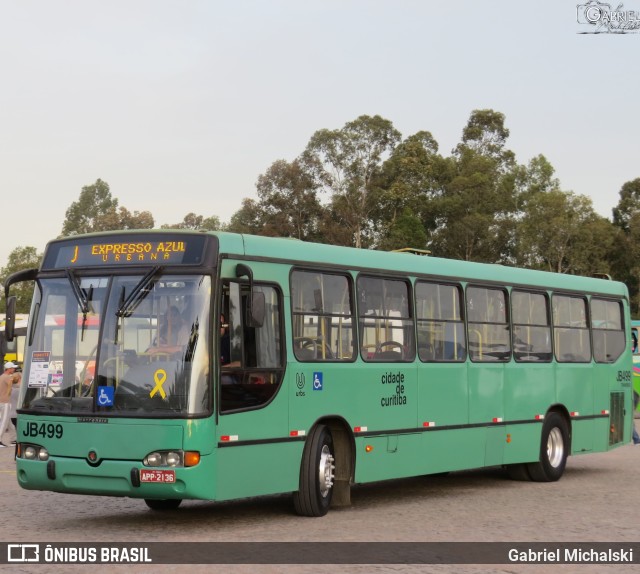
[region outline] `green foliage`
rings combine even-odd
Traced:
[[[173,224],[164,224],[160,227],[163,229],[183,229],[209,231],[217,231],[222,229],[219,217],[214,215],[207,218],[205,218],[201,215],[197,215],[191,212],[186,215],[181,223]]]
[[[153,228],[154,224],[153,216],[147,211],[141,212],[135,211],[131,213],[124,207],[118,207],[118,200],[112,197],[108,183],[99,179],[93,184],[82,188],[78,201],[72,203],[66,212],[65,219],[62,230],[61,236],[71,236],[85,233],[115,230],[138,229],[148,229]]]
[[[42,259],[42,254],[38,254],[36,248],[31,246],[15,248],[9,255],[7,264],[4,268],[0,269],[0,281],[3,286],[5,281],[11,274],[22,270],[39,267]],[[16,295],[16,309],[17,313],[29,313],[34,286],[34,282],[30,281],[14,284],[11,288],[11,295]],[[6,306],[4,298],[4,289],[2,289],[0,296],[0,307],[4,310]]]
[[[445,183],[442,197],[437,200],[437,226],[434,231],[431,247],[432,251],[440,256],[466,260],[479,261],[508,262],[512,257],[513,242],[511,237],[512,221],[515,216],[517,205],[515,196],[516,166],[513,153],[504,148],[509,132],[504,126],[504,115],[490,110],[476,110],[472,114],[463,132],[463,140],[453,152],[454,171],[449,181]]]
[[[262,211],[263,233],[270,236],[293,237],[298,239],[316,241],[320,239],[319,224],[323,211],[317,196],[317,185],[312,175],[303,165],[299,159],[289,163],[283,160],[278,160],[272,164],[265,174],[259,176],[256,186],[259,199],[259,207]]]
[[[617,206],[613,208],[613,223],[620,232],[620,236],[616,240],[617,248],[613,250],[610,258],[612,265],[612,269],[616,276],[625,281],[629,287],[632,307],[633,316],[640,316],[640,177],[624,184],[619,193],[620,198]]]
[[[341,213],[343,222],[352,238],[352,246],[362,247],[371,240],[371,222],[370,217],[375,205],[370,199],[375,177],[380,173],[384,155],[391,152],[401,137],[390,121],[377,115],[372,117],[363,115],[338,130],[319,130],[311,138],[303,155],[303,160],[316,178],[317,185],[322,187],[331,194],[332,209]]]

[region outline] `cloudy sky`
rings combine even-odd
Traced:
[[[640,77],[639,68],[640,34],[579,34],[591,27],[577,23],[577,2],[564,0],[513,1],[349,0],[227,0],[55,0],[0,0],[0,188],[4,226],[0,242],[0,268],[15,247],[31,245],[40,250],[61,231],[67,207],[78,198],[82,187],[100,178],[109,183],[113,196],[130,211],[151,211],[157,224],[180,222],[189,211],[227,221],[246,197],[255,197],[255,181],[277,159],[294,160],[317,129],[336,129],[363,114],[384,116],[406,137],[420,130],[431,131],[446,156],[457,143],[473,109],[491,108],[504,113],[511,133],[508,144],[521,164],[542,152],[555,168],[563,189],[590,196],[597,212],[609,218],[622,183],[639,177]],[[640,11],[640,0],[628,0],[623,9]]]

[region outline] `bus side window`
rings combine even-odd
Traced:
[[[357,289],[359,305],[360,347],[363,360],[368,361],[393,362],[404,362],[413,361],[415,357],[414,324],[409,281],[404,280],[360,275],[357,280]]]
[[[417,281],[415,286],[416,312],[418,327],[418,352],[420,360],[424,362],[448,361],[455,362],[463,362],[466,358],[466,346],[462,313],[462,293],[460,285],[430,283],[421,281]]]
[[[295,270],[291,275],[291,295],[293,330],[293,348],[297,361],[351,361],[355,358],[354,351],[352,285],[349,275],[344,274],[305,270]]]

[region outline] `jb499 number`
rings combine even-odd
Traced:
[[[63,426],[60,424],[46,423],[28,422],[25,430],[23,430],[23,435],[26,437],[40,437],[54,439],[52,438],[61,439],[63,435]]]

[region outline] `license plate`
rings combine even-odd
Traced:
[[[175,470],[145,470],[140,470],[140,481],[147,483],[175,483]]]

